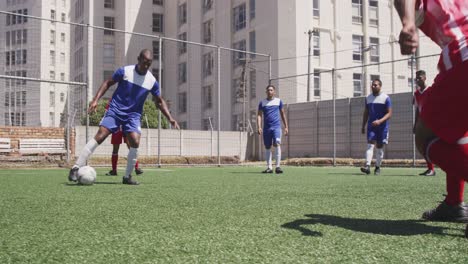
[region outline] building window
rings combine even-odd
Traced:
[[[104,16],[104,28],[113,29],[115,29],[115,18],[113,17],[108,17]],[[114,31],[108,30],[104,30],[104,35],[114,35]]]
[[[186,62],[183,62],[178,64],[178,83],[181,84],[185,83],[187,80],[187,66]]]
[[[353,61],[362,62],[362,55],[363,49],[362,51],[363,40],[363,36],[355,35],[352,36],[353,46]]]
[[[50,19],[52,20],[56,20],[56,11],[54,10],[50,10]],[[52,23],[54,23],[53,21]]]
[[[55,71],[51,71],[50,70],[49,75],[50,80],[55,80]]]
[[[21,103],[23,106],[26,105],[27,100],[26,99],[27,91],[22,91],[21,94],[22,95],[21,99]],[[24,116],[24,113],[23,114]]]
[[[256,98],[256,71],[251,69],[249,78],[250,94],[250,99],[252,99]]]
[[[62,104],[65,100],[65,94],[64,93],[60,93],[60,102],[62,102]]]
[[[56,62],[56,55],[55,51],[51,50],[50,53],[50,64],[51,66],[55,66]]]
[[[6,41],[6,46],[10,46],[11,40],[10,35],[10,31],[7,31],[6,34],[6,39],[5,37]]]
[[[255,0],[249,0],[249,10],[250,20],[254,19],[256,14],[256,4]]]
[[[50,30],[50,44],[51,44],[55,45],[55,41],[56,35],[55,30]]]
[[[55,107],[55,93],[54,91],[50,91],[49,97],[50,107]]]
[[[163,33],[163,14],[161,14],[153,13],[152,18],[152,31],[154,32]]]
[[[319,30],[314,30],[313,33],[313,56],[317,56],[316,57],[320,56],[320,34]]]
[[[114,9],[115,8],[115,4],[114,0],[104,0],[104,8]]]
[[[354,97],[361,96],[362,96],[362,90],[363,92],[362,85],[362,75],[358,73],[353,73],[353,86],[354,90],[353,95]]]
[[[242,65],[244,62],[241,60],[245,59],[245,53],[243,52],[233,52],[233,64],[236,66]],[[233,44],[233,49],[246,51],[246,40],[242,40]]]
[[[186,23],[187,21],[187,3],[183,3],[183,4],[178,6],[178,25],[180,26]]]
[[[60,79],[61,81],[65,81],[65,73],[61,73],[60,75]]]
[[[313,73],[314,81],[314,97],[320,97],[321,95],[320,74],[320,70],[314,70],[314,75]]]
[[[156,5],[163,6],[163,0],[153,0],[153,5]]]
[[[61,33],[61,42],[65,42],[65,33]]]
[[[66,53],[62,52],[60,54],[60,62],[61,64],[65,64],[65,54]]]
[[[187,94],[186,92],[182,92],[178,94],[178,112],[181,113],[186,113],[187,111]]]
[[[204,86],[202,89],[202,101],[203,109],[208,109],[212,108],[213,104],[213,97],[212,90],[213,86],[211,85],[207,85],[209,86]]]
[[[250,51],[252,52],[256,52],[256,33],[255,31],[251,31],[250,33],[249,31],[249,41]],[[256,56],[256,54],[252,53],[250,55],[251,58],[255,58]]]
[[[209,52],[209,53],[203,55],[202,62],[203,60],[203,68],[202,66],[203,77],[206,77],[212,75],[213,71],[214,63],[213,52]]]
[[[231,99],[231,103],[234,104],[240,102],[242,102],[244,99],[244,90],[242,84],[243,84],[241,79],[240,77],[232,80],[232,86],[231,93],[232,91]]]
[[[362,22],[362,0],[352,0],[352,22],[355,23],[361,24]]]
[[[245,3],[242,4],[234,8],[233,15],[233,26],[236,32],[246,27],[246,7]]]
[[[66,14],[65,13],[61,13],[61,21],[64,22],[66,21]]]
[[[370,77],[370,82],[371,82],[377,79],[380,79],[380,75],[371,74]]]
[[[152,45],[153,49],[153,60],[159,60],[160,56],[159,52],[160,44],[159,40],[157,41],[153,41]]]
[[[185,42],[178,42],[178,47],[179,55],[181,55],[187,52],[187,43]],[[187,41],[187,33],[185,32],[178,35],[178,39],[183,41]]]
[[[380,59],[379,58],[379,40],[378,38],[370,37],[370,48],[371,46],[370,55],[370,61],[374,63],[379,63]]]
[[[315,17],[319,17],[320,13],[319,0],[313,0],[313,16]]]
[[[369,0],[369,24],[372,26],[378,26],[378,1],[376,0]]]
[[[50,118],[49,122],[50,120],[49,126],[54,127],[55,125],[55,114],[54,112],[50,112],[49,115],[49,120]]]
[[[115,45],[111,43],[109,43],[103,45],[103,62],[107,64],[114,64],[115,62]]]
[[[204,12],[206,12],[212,8],[213,0],[203,0],[202,3],[203,3],[202,8]]]
[[[212,34],[213,20],[209,20],[209,21],[203,23],[203,43],[210,43],[212,40]]]

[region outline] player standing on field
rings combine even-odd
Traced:
[[[82,150],[75,164],[71,169],[68,177],[70,181],[77,181],[77,177],[78,169],[86,164],[87,160],[99,145],[112,133],[116,132],[121,128],[127,139],[130,147],[127,158],[127,166],[125,174],[122,181],[123,184],[138,185],[139,183],[133,180],[131,174],[136,164],[141,133],[140,119],[144,103],[149,93],[152,93],[155,104],[167,118],[174,128],[179,129],[178,123],[172,117],[163,98],[161,97],[158,82],[148,69],[151,65],[153,56],[152,51],[145,49],[140,52],[137,65],[131,65],[120,68],[113,74],[112,78],[104,81],[89,106],[88,112],[95,112],[99,100],[112,85],[118,82],[118,86],[112,97],[109,108],[106,112],[100,124],[99,129],[94,138],[90,140]]]
[[[438,66],[439,72],[434,81],[433,85],[427,88],[424,93],[416,94],[415,98],[419,111],[419,117],[415,127],[416,146],[421,154],[428,160],[436,164],[446,172],[446,183],[447,197],[436,208],[423,213],[422,218],[433,221],[445,221],[468,222],[468,214],[463,202],[464,187],[468,177],[468,86],[468,50],[467,46],[468,30],[467,14],[468,10],[468,0],[395,0],[395,6],[403,23],[399,38],[401,53],[405,55],[414,54],[419,44],[418,28],[442,48]]]
[[[272,155],[271,146],[273,145],[276,149],[276,166],[275,173],[279,174],[284,172],[280,169],[281,153],[281,136],[282,134],[280,117],[283,120],[285,136],[288,134],[288,126],[283,107],[283,103],[281,99],[275,97],[275,87],[269,84],[266,88],[266,92],[267,98],[260,101],[258,108],[257,120],[258,134],[263,134],[264,145],[266,150],[266,155],[267,169],[261,173],[273,173],[272,166]],[[262,128],[262,117],[264,118],[263,129]]]
[[[416,72],[416,77],[415,82],[416,80],[417,87],[416,91],[414,93],[414,97],[415,99],[417,95],[418,96],[423,93],[426,88],[426,82],[425,84],[426,78],[426,74],[424,70],[420,70]],[[435,176],[436,174],[435,170],[434,169],[434,164],[427,160],[426,159],[427,169],[425,172],[419,174],[419,175],[424,176]],[[413,129],[413,134],[415,131],[415,126],[417,122],[419,115],[419,111],[416,104],[415,100],[413,100],[413,102],[416,106],[415,115],[415,123]]]
[[[384,154],[384,145],[388,143],[389,124],[388,120],[392,114],[392,109],[390,97],[384,93],[381,92],[382,82],[378,79],[373,80],[371,85],[372,93],[365,98],[365,109],[363,114],[362,127],[361,132],[365,135],[365,126],[367,123],[367,139],[366,162],[365,166],[361,168],[361,172],[368,174],[370,174],[370,168],[375,144],[377,147],[377,154],[374,174],[379,175],[382,161]]]

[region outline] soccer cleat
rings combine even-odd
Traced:
[[[143,174],[143,170],[140,168],[135,168],[135,172],[137,176],[138,175]]]
[[[105,174],[108,176],[117,176],[117,172],[113,170],[111,170],[107,173]]]
[[[273,170],[269,168],[265,169],[267,170],[262,171],[262,173],[273,173]]]
[[[122,183],[124,184],[131,185],[139,185],[139,182],[133,180],[132,177],[133,176],[128,176],[130,177],[123,177]]]
[[[448,205],[444,200],[434,209],[429,210],[423,213],[422,218],[429,221],[457,222],[468,223],[468,212],[466,208],[463,203],[456,205]]]
[[[280,167],[276,167],[275,172],[277,174],[282,174],[283,172],[283,171]]]
[[[368,165],[364,166],[366,167],[362,167],[360,168],[361,172],[365,173],[366,174],[370,174],[371,170],[370,172],[370,166]]]
[[[435,170],[428,170],[430,169],[427,170],[424,172],[418,175],[425,176],[435,176],[436,174]]]
[[[380,167],[375,167],[374,174],[375,175],[380,175],[380,171],[381,173]]]
[[[78,173],[79,167],[74,167],[70,169],[68,179],[70,181],[77,182],[78,180]]]

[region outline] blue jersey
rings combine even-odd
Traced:
[[[159,83],[149,70],[145,75],[140,75],[136,70],[136,65],[130,65],[118,69],[111,78],[118,83],[117,89],[115,91],[109,104],[109,108],[108,112],[113,113],[119,116],[140,117],[142,112],[144,103],[150,91],[154,96],[160,96]]]
[[[378,94],[380,95],[375,96],[372,94],[368,95],[365,101],[366,107],[368,111],[369,116],[368,117],[368,128],[370,129],[374,129],[371,125],[372,122],[376,120],[380,119],[387,114],[389,108],[390,110],[391,106],[391,101],[389,96],[383,93]],[[388,128],[388,120],[384,122],[377,128],[387,130]]]
[[[280,116],[280,112],[283,106],[283,102],[278,98],[273,98],[272,100],[264,99],[259,103],[258,110],[263,112],[264,120],[264,129],[275,128],[280,128],[281,126]]]

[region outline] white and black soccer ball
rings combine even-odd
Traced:
[[[96,180],[96,172],[94,168],[90,166],[82,166],[84,167],[80,167],[78,171],[78,182],[83,185],[93,185]]]

